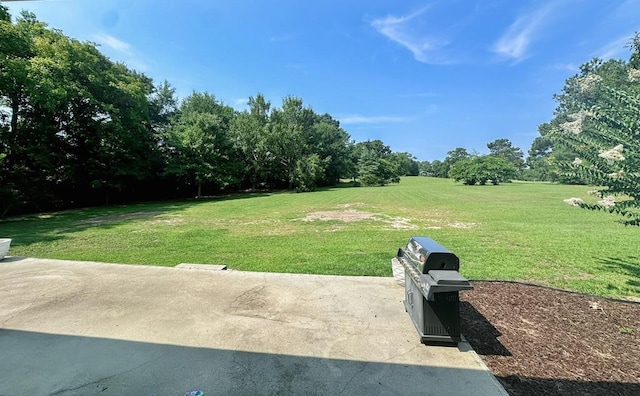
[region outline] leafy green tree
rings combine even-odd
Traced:
[[[21,107],[25,105],[29,81],[29,64],[35,53],[32,40],[33,35],[31,31],[44,29],[44,24],[36,22],[34,14],[24,13],[17,23],[13,24],[10,16],[6,7],[0,5],[0,41],[2,45],[0,49],[0,97],[3,105],[7,105],[10,111],[9,133],[16,134]]]
[[[379,157],[374,150],[365,147],[361,152],[358,162],[358,180],[361,185],[368,186],[382,186],[389,182],[387,181],[384,176],[385,171]]]
[[[449,166],[442,161],[438,160],[434,160],[431,164],[432,172],[432,176],[440,178],[444,178],[448,177],[448,174]]]
[[[398,169],[399,175],[404,176],[417,176],[420,172],[419,167],[419,163],[413,155],[409,153],[405,152],[403,153],[392,153],[391,160],[395,165]]]
[[[423,161],[419,163],[419,174],[423,176],[433,176],[433,167],[431,162],[427,161]]]
[[[2,143],[7,154],[5,166],[9,171],[0,176],[5,190],[12,193],[4,198],[40,209],[54,202],[94,203],[100,200],[107,203],[112,194],[133,191],[139,181],[152,176],[151,162],[158,160],[156,145],[148,130],[148,95],[151,89],[150,79],[108,59],[92,43],[82,43],[64,36],[60,31],[48,28],[31,13],[23,12],[14,24],[5,18],[0,23],[0,57],[4,66],[0,68],[0,111],[4,111],[9,122],[2,126]]]
[[[444,178],[449,177],[449,171],[454,164],[459,161],[470,157],[470,155],[465,148],[458,147],[448,152],[446,157],[442,164],[439,168],[436,174],[437,177],[442,177]]]
[[[7,22],[11,23],[11,16],[8,10],[9,9],[1,4],[0,5],[0,21]]]
[[[179,102],[177,97],[175,88],[165,79],[161,84],[153,88],[152,92],[149,96],[149,118],[151,123],[150,127],[155,133],[160,135],[164,129],[168,126],[171,120],[176,114],[178,110]]]
[[[250,97],[248,102],[249,110],[236,115],[231,125],[231,133],[235,150],[236,150],[242,162],[242,172],[244,177],[253,189],[257,188],[259,184],[267,179],[266,171],[275,158],[269,149],[267,141],[268,125],[270,119],[271,103],[265,99],[263,95],[259,93],[254,97]]]
[[[1,124],[0,129],[0,150],[8,156],[0,168],[0,214],[5,215],[16,203],[26,201],[28,194],[23,187],[25,178],[19,163],[21,152],[18,147],[20,137],[18,127],[21,112],[27,101],[27,97],[29,66],[30,59],[34,56],[34,49],[26,28],[25,24],[12,23],[11,17],[6,7],[0,4],[0,120]]]
[[[410,165],[409,170],[407,173],[408,176],[416,176],[420,175],[420,163],[414,156],[413,158]]]
[[[604,78],[601,70],[606,64],[597,64],[592,67],[584,67],[580,75],[567,82],[575,86],[575,94],[569,98],[574,112],[567,116],[567,121],[559,125],[558,129],[553,131],[551,138],[556,146],[560,146],[577,154],[573,160],[560,163],[561,172],[571,177],[577,178],[595,186],[601,186],[591,192],[599,198],[596,204],[586,203],[577,198],[571,198],[566,201],[570,204],[593,210],[604,210],[620,214],[623,224],[640,226],[640,134],[640,69],[635,67],[640,51],[640,39],[637,33],[630,43],[633,51],[630,62],[626,65],[625,82],[621,81],[617,78]]]
[[[349,135],[345,130],[341,128],[339,122],[335,120],[328,114],[322,114],[324,115],[316,116],[306,143],[309,149],[307,155],[318,155],[322,168],[318,180],[318,185],[328,186],[337,184],[343,176],[348,176],[349,170],[349,153],[350,139]]]
[[[523,158],[523,153],[521,149],[513,146],[509,139],[501,138],[503,139],[497,139],[487,144],[491,156],[502,158],[513,165],[516,169],[520,171],[524,169],[525,165]]]
[[[377,158],[388,158],[392,153],[392,151],[388,145],[384,144],[384,142],[378,139],[374,140],[369,140],[362,142],[357,143],[357,146],[367,150],[371,151],[373,155]]]
[[[401,174],[400,170],[393,160],[393,154],[389,147],[379,140],[360,142],[356,144],[356,151],[359,155],[357,168],[358,170],[358,180],[360,184],[367,186],[382,186],[392,182],[399,182]]]
[[[555,139],[551,139],[551,132],[560,129],[562,125],[568,122],[573,122],[572,116],[584,108],[589,108],[603,105],[603,97],[597,92],[584,91],[581,87],[581,79],[588,75],[600,79],[605,86],[620,87],[628,84],[627,79],[627,65],[625,61],[612,59],[605,62],[599,59],[595,58],[580,66],[580,73],[566,80],[561,92],[553,97],[558,103],[553,120],[539,126],[540,136],[533,140],[527,161],[530,169],[528,173],[529,177],[538,180],[548,180],[568,184],[584,184],[588,181],[579,179],[577,174],[571,174],[560,170],[559,165],[573,160],[578,154],[571,147],[564,145],[557,145]]]
[[[457,182],[462,181],[466,185],[475,185],[478,181],[478,176],[475,163],[474,158],[465,158],[456,162],[449,170],[449,177],[455,179],[453,180]]]
[[[168,140],[173,156],[166,171],[170,174],[183,179],[188,183],[194,183],[197,188],[197,197],[202,196],[202,188],[204,184],[212,184],[218,188],[224,188],[235,181],[235,175],[232,168],[232,145],[229,133],[229,123],[234,111],[230,107],[218,102],[212,94],[194,92],[181,103],[179,111],[179,115],[175,120],[169,132]]]
[[[50,69],[42,72],[40,81],[52,81],[46,97],[50,102],[34,97],[33,101],[37,106],[30,118],[37,121],[39,115],[52,115],[64,132],[55,131],[68,156],[65,168],[67,172],[62,179],[73,185],[76,192],[102,198],[107,204],[111,195],[135,188],[137,182],[151,177],[159,159],[156,142],[149,128],[148,96],[153,88],[151,80],[146,77],[128,69],[125,65],[112,62],[90,44],[62,38],[55,47],[42,49],[57,51],[58,69]]]
[[[322,163],[318,154],[312,154],[301,159],[297,160],[293,178],[294,178],[293,183],[297,192],[307,192],[315,190],[321,177],[323,169]]]
[[[460,181],[467,185],[475,185],[476,183],[483,185],[490,181],[495,185],[501,182],[508,181],[516,175],[517,170],[513,164],[502,158],[489,155],[484,156],[478,156],[466,158],[456,161],[449,171],[449,176],[457,182]]]
[[[283,99],[282,109],[273,109],[267,129],[266,143],[273,160],[270,164],[269,174],[277,186],[293,189],[295,180],[294,174],[298,160],[302,159],[309,150],[306,144],[306,138],[311,132],[311,128],[314,122],[315,114],[311,108],[304,106],[301,98],[290,96]]]
[[[271,104],[259,93],[255,98],[249,98],[249,111],[239,113],[232,124],[233,139],[235,147],[244,162],[244,171],[249,183],[254,188],[261,182],[274,186],[292,188],[298,191],[312,191],[318,186],[337,184],[342,176],[348,176],[351,164],[349,136],[329,114],[318,115],[310,108],[303,105],[302,99],[294,97],[284,97],[282,109],[271,109]]]
[[[533,140],[531,147],[528,152],[528,156],[526,162],[527,168],[523,173],[525,180],[548,181],[556,180],[555,174],[557,173],[551,163],[550,158],[553,148],[553,144],[548,134],[551,130],[551,125],[548,123],[543,123],[538,128],[540,135]]]

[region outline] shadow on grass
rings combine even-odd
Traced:
[[[621,258],[609,257],[600,259],[601,265],[609,271],[625,275],[631,278],[626,281],[626,284],[630,286],[636,293],[640,293],[640,257],[634,256],[630,256],[626,258]]]
[[[27,246],[32,244],[52,242],[64,239],[71,234],[93,227],[97,227],[109,229],[124,222],[139,219],[151,219],[160,217],[167,214],[180,212],[199,205],[211,203],[270,196],[270,192],[251,192],[184,200],[142,203],[86,208],[13,217],[0,220],[0,236],[12,238],[12,247]]]
[[[335,185],[331,186],[321,187],[316,190],[319,191],[330,191],[338,189],[351,188],[356,188],[360,186],[355,182],[351,181],[341,181],[341,182]]]
[[[475,351],[480,355],[512,356],[511,352],[497,339],[502,335],[473,305],[466,301],[460,301],[461,328],[464,336]]]

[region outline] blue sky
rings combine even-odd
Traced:
[[[3,2],[15,17],[23,8],[35,13],[38,19],[79,40],[96,42],[110,59],[121,61],[153,78],[157,83],[167,78],[182,99],[194,90],[210,92],[226,103],[243,110],[247,98],[261,92],[278,108],[284,95],[299,96],[318,113],[331,113],[356,141],[381,139],[395,151],[412,153],[420,160],[444,159],[447,152],[457,147],[485,154],[487,142],[506,137],[526,153],[537,134],[537,125],[551,120],[555,106],[552,96],[560,91],[566,79],[577,72],[579,65],[594,57],[628,59],[629,49],[623,48],[635,31],[640,31],[640,0],[546,0],[542,1],[484,0],[395,1],[367,0],[282,1],[156,0],[51,0]]]

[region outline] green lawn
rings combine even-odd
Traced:
[[[248,194],[222,198],[96,208],[6,219],[0,223],[0,236],[13,238],[10,255],[171,266],[182,262],[224,264],[240,270],[357,275],[391,275],[390,260],[411,235],[429,236],[455,252],[461,258],[461,272],[468,278],[518,280],[608,296],[640,296],[640,228],[623,227],[610,213],[583,210],[566,205],[562,200],[573,196],[588,199],[586,187],[517,182],[498,186],[464,186],[445,179],[415,177],[402,179],[401,184],[378,188],[337,188],[311,193]]]

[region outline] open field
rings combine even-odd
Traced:
[[[640,294],[640,228],[623,227],[612,214],[577,209],[561,201],[572,196],[588,199],[586,186],[567,186],[519,182],[497,186],[464,186],[447,179],[403,178],[400,184],[379,188],[335,188],[313,193],[259,193],[209,199],[106,207],[11,218],[0,222],[0,236],[13,238],[10,255],[172,266],[182,262],[224,264],[240,270],[356,275],[391,275],[390,260],[411,235],[422,235],[432,237],[456,253],[461,259],[461,273],[472,279],[517,280],[606,296],[639,298]]]

